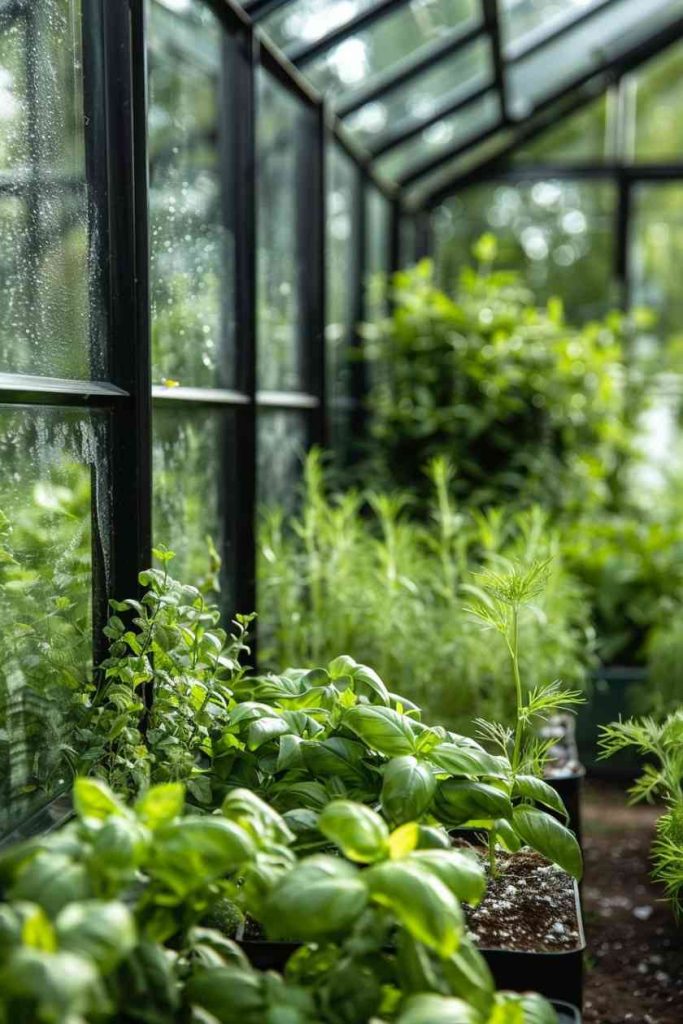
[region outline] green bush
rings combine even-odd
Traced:
[[[487,269],[495,252],[495,240],[486,235],[475,248],[481,269],[465,268],[451,298],[436,286],[430,260],[395,275],[392,281],[393,315],[365,328],[368,357],[377,364],[370,401],[374,445],[371,452],[375,470],[387,471],[393,486],[409,488],[423,497],[426,491],[422,469],[435,455],[446,455],[457,471],[457,495],[473,505],[501,504],[514,500],[526,505],[537,502],[552,510],[600,507],[618,502],[623,493],[621,467],[633,451],[634,425],[645,394],[642,379],[625,373],[624,338],[629,322],[618,312],[579,329],[566,324],[559,299],[539,309],[517,273]]]
[[[560,677],[566,685],[581,687],[592,660],[589,608],[578,585],[564,567],[559,534],[538,507],[518,513],[496,508],[481,512],[458,506],[452,496],[456,483],[444,460],[436,460],[430,468],[431,488],[426,514],[416,521],[408,499],[400,494],[348,492],[328,497],[320,455],[313,452],[306,463],[304,504],[299,515],[287,520],[278,509],[268,514],[261,531],[259,623],[262,664],[269,666],[288,664],[314,666],[330,660],[340,649],[352,651],[359,660],[374,666],[389,685],[425,707],[428,716],[456,728],[469,728],[475,715],[510,722],[515,698],[503,638],[482,634],[482,627],[464,608],[476,592],[476,571],[552,558],[552,569],[544,592],[520,620],[522,672],[531,687]]]

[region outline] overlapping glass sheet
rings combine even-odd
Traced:
[[[429,183],[442,182],[449,171],[456,175],[477,165],[473,157],[488,159],[502,139],[514,142],[540,114],[584,88],[607,87],[610,73],[630,70],[668,42],[683,36],[683,0],[395,0],[245,0],[245,5],[270,37],[337,109],[345,126],[376,160],[376,169],[384,176],[409,183],[412,194],[427,195]]]

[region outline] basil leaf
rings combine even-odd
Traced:
[[[153,830],[182,814],[185,801],[185,794],[183,785],[177,781],[153,786],[136,803],[135,808],[138,818],[149,828]]]
[[[403,925],[416,940],[423,943],[443,957],[451,956],[458,947],[464,926],[464,919],[460,905],[448,887],[432,873],[405,859],[386,862],[369,868],[363,874],[371,899],[391,911],[399,923]]]
[[[420,994],[409,998],[405,1003],[402,1011],[395,1024],[480,1024],[481,1019],[476,1010],[461,999],[433,994]]]
[[[435,813],[449,824],[460,825],[470,821],[493,818],[512,818],[512,805],[507,794],[494,786],[480,782],[448,779],[438,784],[435,806]]]
[[[327,838],[336,844],[348,859],[363,863],[369,863],[385,858],[388,852],[389,833],[386,825],[380,816],[370,808],[364,805],[343,800],[339,800],[329,803],[318,818],[318,829]]]
[[[582,856],[580,847],[573,833],[550,815],[538,809],[527,806],[520,806],[514,809],[513,826],[525,843],[540,853],[549,860],[557,864],[575,878],[580,880],[582,873]]]
[[[234,870],[252,858],[255,852],[253,841],[244,830],[232,822],[217,816],[188,816],[159,830],[156,834],[154,853],[149,865],[149,873],[163,882],[179,896],[185,896],[195,889]]]
[[[418,819],[428,810],[436,790],[436,780],[429,766],[410,755],[393,758],[385,768],[380,800],[382,808],[388,819],[396,825]]]
[[[67,904],[88,898],[93,895],[85,866],[75,862],[66,855],[44,851],[39,853],[23,867],[17,880],[8,892],[12,900],[24,900],[40,905],[50,917],[54,917]]]
[[[90,822],[103,821],[113,815],[129,815],[128,811],[106,784],[97,779],[80,777],[75,780],[73,790],[73,798],[75,811],[82,820]]]
[[[247,736],[247,746],[250,751],[257,750],[266,743],[286,733],[290,732],[290,726],[283,719],[275,717],[265,717],[253,721],[249,726]]]
[[[475,905],[480,902],[486,889],[486,875],[483,865],[475,855],[458,850],[417,850],[409,855],[408,860],[423,869],[431,872],[445,884],[457,899]]]
[[[519,775],[515,777],[512,792],[512,798],[517,796],[533,800],[536,803],[540,803],[560,814],[564,819],[568,821],[568,814],[564,803],[558,792],[549,784],[536,776],[526,775]]]
[[[282,878],[266,899],[261,909],[261,917],[269,938],[305,941],[316,941],[342,934],[348,930],[364,910],[368,897],[367,890],[357,870],[339,858],[317,855],[302,860]]]
[[[504,774],[506,767],[506,759],[496,757],[483,750],[479,750],[469,747],[462,747],[453,743],[441,743],[430,751],[429,756],[431,761],[438,767],[452,775],[479,776],[487,776]]]
[[[358,705],[348,710],[344,718],[344,724],[371,748],[389,757],[416,753],[416,739],[409,719],[388,707],[364,705]]]
[[[303,741],[299,747],[305,767],[315,777],[327,776],[337,777],[345,781],[357,784],[362,775],[362,759],[365,752],[363,746],[355,740],[334,736],[321,741],[313,740]]]
[[[457,951],[447,960],[442,963],[442,969],[450,991],[455,995],[464,999],[483,1014],[489,1014],[495,991],[495,982],[485,959],[471,941],[464,938]]]
[[[55,926],[60,948],[80,955],[95,962],[104,974],[110,973],[135,947],[136,941],[134,920],[128,908],[122,903],[91,900],[69,905],[57,916]]]

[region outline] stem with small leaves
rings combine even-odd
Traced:
[[[520,765],[524,727],[523,710],[523,692],[519,664],[519,608],[516,604],[512,606],[511,621],[511,626],[507,640],[507,644],[510,655],[516,695],[516,716],[514,746],[511,764],[513,772],[517,771]]]

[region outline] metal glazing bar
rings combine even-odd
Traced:
[[[405,171],[399,176],[398,180],[400,187],[407,187],[413,184],[422,177],[429,174],[460,156],[469,150],[475,142],[479,143],[493,136],[507,126],[500,120],[499,122],[473,137],[460,141]]]
[[[244,7],[250,18],[256,23],[262,20],[271,13],[282,8],[293,2],[293,0],[245,0]]]
[[[255,42],[251,33],[240,33],[225,40],[225,88],[232,113],[231,132],[233,155],[226,168],[231,177],[223,185],[231,214],[231,227],[235,245],[235,336],[237,340],[237,390],[250,401],[235,410],[235,472],[236,494],[225,494],[225,500],[233,518],[232,533],[236,562],[234,590],[235,610],[250,612],[256,608],[256,491],[257,461],[255,396],[256,388],[256,147]],[[252,639],[253,657],[256,655],[256,635]]]
[[[401,233],[401,226],[402,208],[398,199],[391,202],[390,210],[389,239],[389,276],[401,269],[402,264],[400,239]],[[390,295],[388,300],[392,301]]]
[[[208,406],[238,406],[249,405],[252,399],[248,396],[233,390],[229,390],[182,386],[176,387],[166,387],[162,385],[152,385],[152,397],[155,403],[164,404],[178,403],[193,404]]]
[[[329,117],[328,122],[328,130],[331,135],[365,177],[374,184],[385,197],[390,200],[398,197],[398,187],[378,174],[376,172],[369,154],[364,151],[352,137],[341,121],[335,117]]]
[[[494,80],[499,96],[501,114],[503,122],[508,122],[508,106],[503,54],[502,49],[498,0],[481,0],[486,28],[490,38],[494,70]]]
[[[270,74],[288,91],[307,104],[317,106],[322,103],[322,98],[318,92],[287,58],[264,38],[260,37],[258,41],[258,59],[261,66]]]
[[[352,262],[351,302],[352,316],[351,337],[349,341],[349,354],[351,358],[350,375],[350,397],[353,403],[350,413],[350,436],[353,442],[362,441],[366,433],[366,399],[368,379],[367,367],[363,358],[363,340],[359,328],[365,318],[366,300],[367,242],[367,212],[365,180],[358,168],[355,173],[352,213],[353,224],[352,231],[354,256]],[[350,463],[358,456],[358,443],[346,454]]]
[[[558,40],[608,8],[616,5],[622,0],[595,0],[592,6],[586,7],[578,14],[573,7],[560,24],[548,29],[542,25],[536,30],[507,48],[505,58],[508,63],[513,63],[524,59]]]
[[[336,107],[336,114],[343,119],[369,103],[375,102],[394,90],[415,79],[435,64],[447,59],[485,34],[480,23],[474,26],[456,28],[429,46],[418,51],[418,56],[413,59],[407,59],[399,63],[376,83],[354,91],[346,100],[342,100]]]
[[[632,184],[626,175],[619,173],[617,177],[617,186],[618,192],[615,210],[615,274],[618,284],[620,305],[623,310],[628,310],[631,304],[630,245],[632,202]]]
[[[203,0],[203,2],[217,17],[228,31],[233,31],[249,29],[251,24],[251,18],[244,9],[243,5],[238,3],[233,0]]]
[[[115,404],[112,417],[112,593],[134,595],[139,591],[138,573],[150,563],[152,506],[150,333],[149,329],[148,176],[146,135],[147,129],[147,73],[144,0],[101,0],[104,55],[104,128],[108,190],[109,334],[111,375],[114,382],[128,393],[127,401]]]
[[[256,404],[260,407],[282,409],[317,410],[322,406],[318,396],[299,392],[271,391],[264,390],[256,392]]]
[[[325,309],[324,296],[325,274],[325,244],[324,221],[325,205],[324,182],[324,137],[325,127],[322,107],[312,111],[305,109],[300,112],[296,138],[296,241],[298,257],[297,287],[299,294],[299,349],[303,362],[302,375],[307,391],[316,397],[315,412],[308,419],[310,444],[323,445],[325,438]]]
[[[483,86],[478,86],[465,94],[449,100],[434,109],[430,115],[418,121],[406,128],[393,133],[389,132],[379,136],[377,142],[373,144],[371,151],[373,159],[401,146],[422,133],[426,129],[448,117],[453,116],[471,104],[481,99],[491,91],[492,86],[488,84]]]
[[[360,10],[357,14],[319,39],[311,43],[305,43],[288,51],[288,58],[298,66],[303,65],[331,48],[370,26],[379,20],[389,15],[396,9],[406,6],[410,0],[378,0],[372,7]]]
[[[110,383],[95,381],[84,381],[4,373],[0,373],[0,403],[28,403],[58,405],[100,406],[111,407],[120,402],[124,402],[130,397],[126,391]]]

